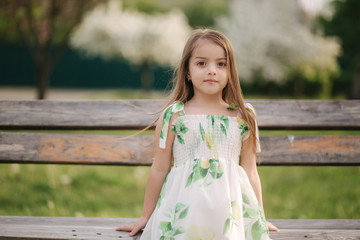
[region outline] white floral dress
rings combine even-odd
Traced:
[[[141,239],[146,240],[221,240],[270,239],[267,224],[261,212],[261,208],[244,170],[239,164],[242,142],[249,137],[249,131],[244,121],[239,117],[234,117],[214,115],[185,115],[183,102],[178,102],[171,105],[165,110],[160,139],[160,148],[165,148],[169,121],[173,113],[179,112],[179,116],[173,121],[171,128],[175,135],[173,146],[174,165],[165,179],[156,207],[143,232]],[[256,112],[249,103],[245,104],[249,110]],[[260,145],[257,143],[257,152],[260,152]],[[256,125],[256,134],[258,138],[258,131]]]

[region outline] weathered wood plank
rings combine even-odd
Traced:
[[[154,148],[154,140],[152,136],[137,136],[126,138],[123,136],[111,135],[57,134],[23,133],[8,133],[2,132],[0,135],[0,162],[17,163],[43,163],[88,164],[117,165],[151,165]],[[360,165],[360,136],[334,136],[330,135],[328,136],[261,136],[260,140],[262,148],[261,159],[261,165]]]
[[[41,225],[52,226],[56,225],[67,226],[77,226],[90,227],[94,226],[101,227],[116,227],[122,225],[126,225],[135,222],[137,218],[110,218],[88,217],[47,217],[25,216],[0,216],[0,225]],[[329,229],[336,230],[334,229],[353,230],[360,230],[360,219],[267,219],[275,225],[283,229]]]
[[[343,230],[360,230],[360,219],[270,219],[269,221],[272,223],[276,226],[281,226],[281,228],[286,229],[313,229],[318,230],[322,229]]]
[[[152,122],[158,116],[157,112],[161,110],[166,101],[162,100],[91,100],[69,101],[34,100],[26,101],[14,101],[0,100],[0,128],[15,129],[135,129],[143,128]]]
[[[261,159],[264,158],[262,163],[265,165],[312,165],[316,166],[321,165],[360,165],[360,135],[346,136],[336,136],[332,135],[322,136],[295,136],[291,135],[289,136],[261,136],[260,140],[262,148]]]
[[[271,232],[269,236],[273,239],[285,240],[306,239],[314,239],[319,240],[323,239],[330,240],[340,240],[338,239],[344,240],[346,239],[351,240],[360,239],[360,230],[333,230],[329,229],[323,230],[312,230],[294,229],[296,230],[288,229],[284,229],[279,232]]]
[[[32,225],[55,226],[74,226],[93,227],[93,226],[114,228],[125,224],[126,225],[134,222],[138,219],[134,218],[110,218],[88,217],[47,217],[25,216],[0,216],[0,225]]]
[[[81,218],[59,217],[29,217],[7,216],[0,216],[0,238],[3,239],[95,239],[138,239],[140,234],[135,237],[129,237],[127,232],[120,232],[114,231],[116,227],[134,222],[136,219],[126,218]],[[281,232],[276,233],[271,231],[271,237],[274,239],[349,239],[360,239],[360,219],[355,219],[351,220],[347,219],[332,219],[328,220],[320,219],[299,219],[295,220],[281,219],[268,219],[278,226]]]
[[[8,217],[0,216],[0,239],[62,239],[89,239],[87,240],[100,239],[110,240],[112,239],[137,240],[140,238],[140,234],[134,237],[130,237],[127,232],[114,231],[116,227],[128,224],[135,221],[135,219],[127,218],[72,218],[68,217],[64,218],[60,217]]]
[[[3,129],[137,129],[145,127],[154,120],[166,102],[163,100],[105,100],[63,101],[37,100],[26,101],[16,100],[11,101],[5,100],[0,100],[0,128]],[[360,129],[360,100],[249,100],[254,106],[258,114],[259,128],[265,129]]]
[[[50,163],[73,164],[94,164],[111,165],[115,164],[120,165],[151,165],[153,153],[153,136],[139,136],[128,138],[124,138],[124,136],[106,135],[92,135],[70,134],[49,134],[27,133],[0,133],[0,162],[23,163]]]

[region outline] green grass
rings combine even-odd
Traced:
[[[58,165],[10,164],[0,164],[0,178],[1,186],[0,197],[0,215],[18,215],[41,216],[73,216],[132,217],[137,216],[141,214],[145,185],[147,178],[148,167],[98,166]]]
[[[262,183],[264,204],[266,214],[268,218],[336,218],[360,218],[360,190],[359,186],[360,178],[360,167],[335,167],[331,166],[325,167],[280,167],[276,166],[272,167],[258,167]]]
[[[0,164],[0,215],[59,216],[112,217],[136,217],[140,216],[149,167],[97,166],[14,164]],[[263,166],[258,168],[262,183],[264,203],[267,218],[360,218],[360,189],[358,185],[360,181],[360,167],[273,167]]]

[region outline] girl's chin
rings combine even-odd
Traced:
[[[218,83],[211,84],[207,84],[207,83],[203,85],[199,88],[194,89],[196,95],[196,92],[198,92],[205,95],[215,95],[222,94],[223,88],[220,87]]]
[[[204,95],[215,96],[223,94],[222,93],[222,91],[203,91],[202,94]]]

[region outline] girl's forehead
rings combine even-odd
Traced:
[[[224,51],[223,47],[211,40],[205,39],[200,39],[195,42],[195,46],[193,50],[191,55],[195,57],[198,55],[201,55],[201,57],[206,57],[206,56],[210,57],[214,56],[215,57],[226,57],[225,51]]]

